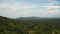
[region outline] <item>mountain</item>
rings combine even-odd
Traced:
[[[16,20],[27,21],[35,21],[33,20],[40,21],[44,21],[42,20],[47,21],[48,20],[49,21],[53,21],[51,20],[56,21],[58,21],[56,22],[60,21],[60,18],[50,18],[38,17],[19,17],[21,18],[16,18]]]
[[[45,18],[33,17],[24,17],[13,19],[0,16],[0,34],[55,34],[53,33],[57,34],[55,33],[60,34],[60,18]]]
[[[23,31],[24,30],[19,27],[20,24],[19,23],[21,22],[13,19],[12,19],[0,16],[0,34],[19,34]],[[19,32],[20,30],[21,32]]]

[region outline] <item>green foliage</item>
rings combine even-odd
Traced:
[[[56,33],[60,34],[59,31],[60,33],[60,18],[54,18],[50,19],[46,18],[45,19],[43,18],[39,19],[41,18],[24,18],[23,20],[23,18],[15,20],[16,19],[5,18],[7,17],[1,17],[0,15],[0,34],[55,34],[55,31],[57,32]],[[55,29],[56,29],[56,30],[55,30]]]

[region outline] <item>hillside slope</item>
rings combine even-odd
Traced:
[[[23,18],[15,20],[16,19],[12,19],[0,16],[0,34],[55,34],[53,33],[57,34],[55,33],[60,34],[60,18],[47,19],[41,19],[37,18],[39,19],[34,18],[32,19],[33,18],[28,19],[28,18],[23,19]]]
[[[0,15],[0,34],[21,34],[19,33],[23,34],[21,32],[23,32],[23,29],[20,28],[20,21],[15,20],[4,17],[1,17]],[[20,32],[18,31],[22,31]]]

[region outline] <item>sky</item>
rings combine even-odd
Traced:
[[[2,16],[12,18],[25,17],[33,17],[31,16],[38,17],[47,17],[51,18],[54,17],[52,18],[56,17],[60,17],[60,0],[0,0],[0,16]]]

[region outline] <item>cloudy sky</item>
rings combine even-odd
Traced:
[[[3,16],[11,18],[24,17],[29,17],[33,16],[38,17],[60,17],[60,0],[0,0],[0,16]]]

